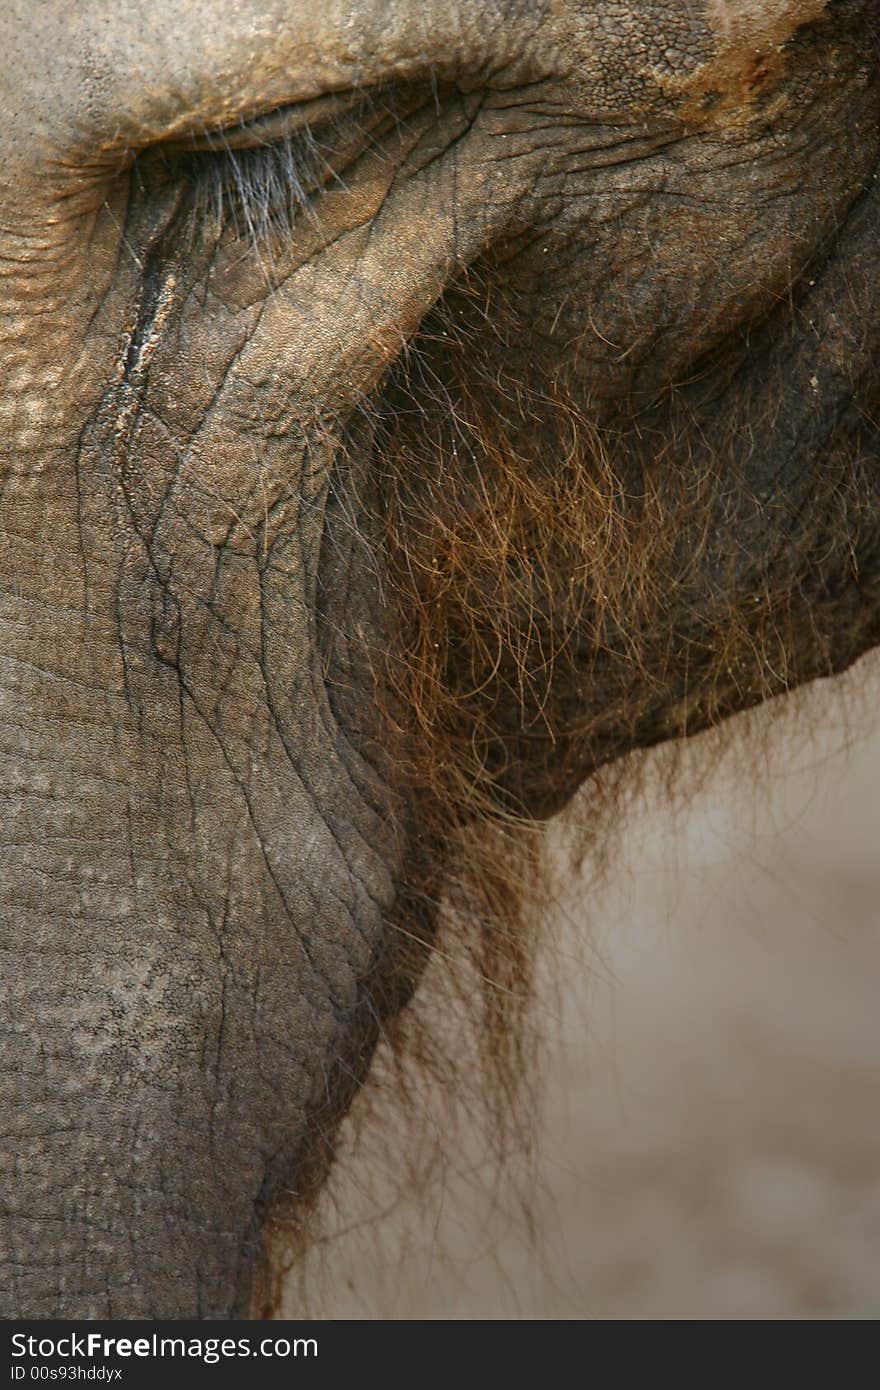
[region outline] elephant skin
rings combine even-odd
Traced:
[[[0,1308],[6,1317],[225,1317],[264,1305],[265,1232],[279,1206],[302,1213],[331,1161],[334,1128],[366,1074],[376,1041],[408,1002],[457,871],[455,847],[487,827],[505,839],[559,810],[588,776],[636,748],[684,736],[805,680],[843,670],[880,637],[880,186],[880,28],[872,0],[180,0],[5,0],[0,17],[0,1084],[3,1113]]]

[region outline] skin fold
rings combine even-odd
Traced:
[[[377,1037],[410,999],[461,834],[553,815],[591,773],[638,747],[681,736],[855,660],[880,634],[880,274],[880,37],[874,0],[431,0],[84,1],[6,0],[0,13],[0,928],[0,1310],[5,1317],[207,1317],[246,1313],[259,1289],[264,1227],[279,1203],[303,1208],[331,1159],[333,1128],[366,1074]]]

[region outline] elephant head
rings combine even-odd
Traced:
[[[262,1231],[278,1201],[307,1200],[330,1161],[333,1128],[365,1075],[378,1035],[407,1003],[449,896],[483,914],[490,951],[516,833],[557,811],[591,773],[633,749],[684,736],[801,681],[841,670],[880,638],[880,186],[880,41],[875,0],[184,0],[6,1],[0,14],[0,450],[0,1069],[4,1122],[0,1263],[6,1316],[218,1316],[246,1310],[262,1260]]]

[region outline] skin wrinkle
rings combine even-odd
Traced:
[[[485,3],[390,4],[245,0],[220,18],[213,2],[64,6],[10,0],[0,19],[10,93],[0,124],[0,529],[0,747],[15,752],[0,850],[1,1108],[31,1116],[38,1130],[4,1176],[3,1248],[15,1260],[4,1312],[214,1316],[271,1302],[272,1279],[258,1276],[263,1231],[282,1264],[333,1155],[333,1135],[383,1032],[408,1042],[409,999],[440,925],[444,956],[473,952],[498,1096],[523,1059],[517,1026],[529,949],[515,894],[537,851],[532,817],[550,814],[594,767],[663,738],[677,738],[796,681],[843,667],[876,638],[876,252],[878,122],[875,41],[865,4],[745,6]],[[210,154],[212,177],[230,182],[209,216],[196,152],[168,143],[356,86],[391,113],[308,209],[270,206],[280,190],[271,155]]]

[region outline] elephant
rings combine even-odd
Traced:
[[[487,1047],[515,1052],[516,1018],[500,1004],[523,968],[522,904],[535,891],[537,827],[635,750],[687,737],[808,680],[835,675],[880,641],[880,23],[875,0],[125,0],[4,0],[0,141],[0,568],[2,1241],[2,1313],[9,1318],[223,1318],[268,1310],[278,1222],[302,1220],[332,1161],[335,1128],[367,1076],[377,1040],[398,1029],[437,939],[467,920],[480,973],[503,985],[486,996]]]

